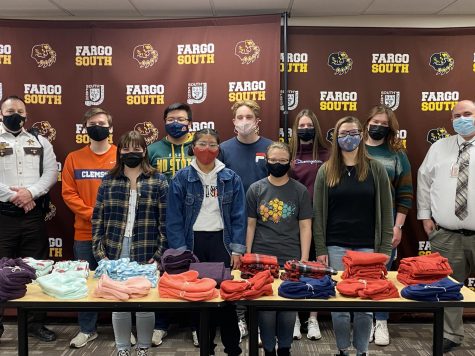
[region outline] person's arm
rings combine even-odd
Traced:
[[[301,260],[304,261],[308,261],[312,235],[311,223],[311,219],[306,219],[302,220],[299,220],[300,239],[301,253]]]
[[[257,183],[252,184],[248,190],[246,194],[247,218],[246,246],[246,253],[252,253],[252,247],[254,239],[257,222],[257,196],[256,188],[259,183],[255,182]]]
[[[395,194],[396,216],[393,230],[392,249],[396,248],[400,243],[402,238],[402,226],[404,226],[408,211],[412,208],[413,196],[413,189],[411,169],[410,163],[406,154],[404,151],[400,151],[397,156],[399,168],[398,167],[397,176],[395,182]]]
[[[168,245],[169,248],[184,250],[188,248],[187,247],[184,232],[185,212],[184,199],[186,195],[185,189],[181,184],[179,180],[180,175],[178,173],[171,181],[169,185],[167,200],[166,219],[166,233]]]
[[[168,189],[168,184],[166,178],[161,173],[158,181],[159,187],[159,195],[158,206],[159,214],[157,223],[158,225],[158,248],[154,255],[152,259],[158,261],[162,254],[164,249],[167,245],[166,222],[167,203]]]
[[[429,150],[418,171],[417,184],[417,219],[422,220],[424,231],[428,236],[436,227],[434,221],[432,220],[430,188],[432,184],[433,178],[433,169],[431,161],[431,154],[433,146]]]
[[[246,228],[247,224],[246,207],[246,202],[244,190],[240,177],[235,173],[233,181],[233,200],[231,206],[231,242],[230,247],[233,253],[241,255],[246,251]]]
[[[324,172],[325,166],[322,166],[318,171],[316,179],[314,188],[313,207],[313,214],[312,231],[316,249],[317,261],[328,265],[328,253],[325,242],[324,219],[324,213],[323,215],[324,207],[328,204],[325,200],[324,191],[326,182]]]
[[[68,155],[65,161],[62,173],[62,196],[65,203],[74,214],[80,217],[85,220],[90,221],[93,213],[94,207],[87,205],[79,194],[78,189],[74,175],[74,168],[72,159],[70,155]]]
[[[246,250],[247,254],[252,252],[252,248],[254,237],[256,227],[257,219],[248,217],[247,222],[246,244]]]
[[[104,199],[105,185],[103,181],[99,188],[95,206],[93,213],[92,222],[92,248],[93,254],[97,261],[99,261],[107,257],[104,245],[104,239],[106,238],[104,228],[104,205],[103,201]]]
[[[374,171],[377,176],[378,181],[380,200],[381,228],[381,240],[379,252],[388,255],[388,260],[392,251],[393,229],[394,225],[393,208],[391,188],[391,184],[385,168],[381,163],[374,161],[375,170]]]

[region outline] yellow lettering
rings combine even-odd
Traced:
[[[10,65],[11,63],[11,55],[0,55],[0,64],[6,64]]]

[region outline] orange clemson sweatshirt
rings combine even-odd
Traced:
[[[87,146],[68,154],[65,161],[62,174],[62,196],[66,204],[75,215],[75,221],[74,226],[75,230],[74,239],[83,241],[92,240],[92,227],[91,220],[98,190],[103,178],[111,168],[115,167],[117,147],[112,144],[110,148],[106,153],[100,155],[95,153]]]

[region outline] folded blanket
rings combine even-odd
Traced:
[[[189,250],[184,250],[168,249],[164,251],[161,257],[159,268],[161,273],[166,272],[169,274],[177,274],[182,273],[188,271],[191,263],[195,263],[199,262],[198,258]]]
[[[404,298],[413,300],[424,301],[444,301],[457,300],[455,301],[463,300],[463,296],[460,292],[461,288],[463,287],[463,283],[458,283],[453,281],[448,278],[444,278],[439,281],[429,284],[418,284],[405,287],[401,290],[401,294]]]
[[[256,275],[249,279],[241,281],[232,281],[230,280],[221,282],[220,294],[223,299],[231,301],[245,299],[243,300],[255,299],[261,296],[269,295],[273,295],[272,284],[274,280],[269,270],[265,270],[257,273]]]
[[[87,282],[85,278],[78,274],[78,271],[68,271],[70,272],[58,273],[53,273],[37,278],[38,283],[44,293],[58,299],[64,299],[68,300],[73,299],[80,299],[88,296]]]
[[[428,255],[405,258],[401,260],[398,270],[397,279],[402,283],[406,285],[419,284],[419,283],[428,284],[438,281],[454,273],[447,259],[443,257],[437,252]]]
[[[171,275],[165,272],[159,281],[158,286],[160,298],[169,298],[182,299],[192,301],[203,301],[216,298],[219,294],[216,288],[216,281],[209,278],[198,279],[198,271],[188,271],[180,274]]]
[[[342,295],[350,297],[359,297],[365,299],[380,300],[392,298],[398,298],[399,294],[397,289],[391,281],[387,280],[379,280],[347,279],[341,281],[337,284],[336,288]]]
[[[241,257],[241,263],[246,265],[251,264],[258,264],[273,265],[277,265],[278,267],[278,260],[276,256],[265,255],[261,254],[249,253],[247,253],[242,256]]]
[[[333,281],[330,276],[326,275],[321,278],[317,279],[302,277],[297,281],[285,281],[279,286],[278,291],[279,296],[291,299],[327,299],[332,296],[336,296],[335,288],[336,282]]]

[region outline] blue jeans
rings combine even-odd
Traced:
[[[92,247],[92,241],[83,241],[75,240],[73,246],[73,250],[75,259],[80,260],[84,260],[88,262],[90,270],[95,270],[97,267],[97,262],[93,256]],[[88,334],[96,332],[96,325],[98,317],[98,312],[78,312],[78,322],[81,332]]]
[[[390,271],[392,264],[396,258],[397,256],[397,248],[393,249],[392,250],[391,255],[389,260],[386,266],[387,270]],[[376,320],[388,320],[389,318],[389,312],[375,312],[374,315]]]
[[[264,349],[267,351],[275,350],[276,340],[276,336],[278,341],[278,348],[291,348],[293,337],[293,330],[296,319],[297,312],[293,311],[262,311],[258,313],[258,321],[260,330],[260,334]]]
[[[353,345],[359,353],[367,352],[372,324],[373,314],[369,312],[354,312],[353,329]],[[351,344],[350,335],[351,337],[351,320],[349,312],[332,312],[332,319],[336,340],[337,346],[339,350],[345,350],[349,348]],[[345,254],[347,250],[351,250],[365,252],[373,252],[374,250],[370,248],[349,248],[337,246],[328,246],[329,262],[330,266],[338,270],[343,271],[344,269],[342,258]]]

